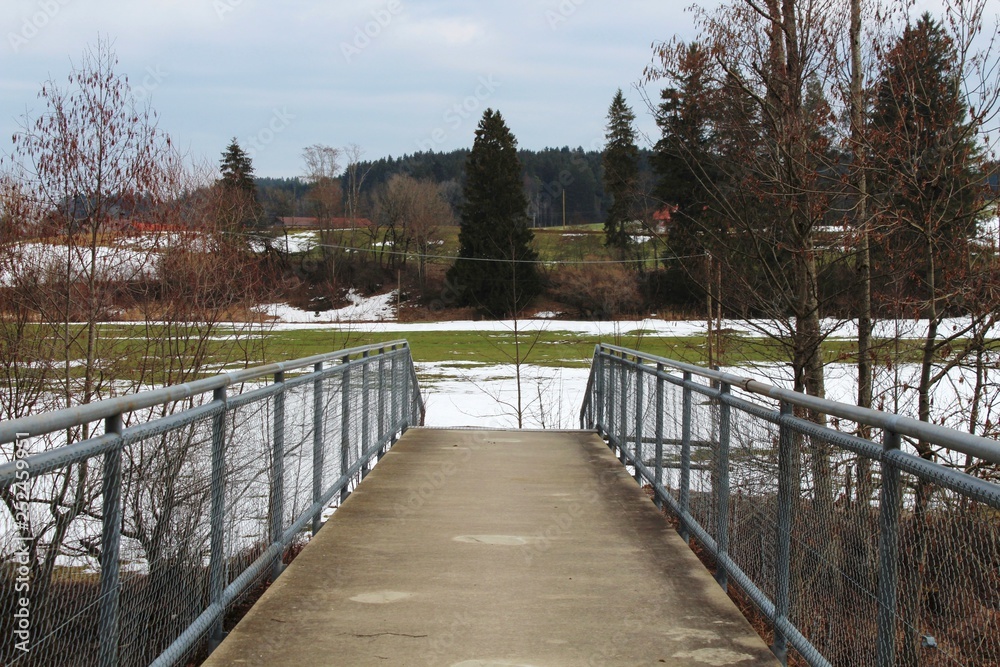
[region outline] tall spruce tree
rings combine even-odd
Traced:
[[[515,314],[525,307],[541,291],[541,281],[536,267],[537,253],[532,249],[533,234],[528,225],[528,203],[523,191],[520,162],[517,156],[516,141],[498,111],[486,109],[477,129],[474,144],[466,163],[465,202],[461,208],[459,257],[448,273],[449,282],[463,304],[475,307],[488,316],[493,317]]]
[[[719,235],[714,232],[711,188],[722,179],[713,156],[715,137],[712,127],[712,103],[718,92],[712,81],[711,56],[701,43],[694,42],[676,46],[676,65],[670,86],[663,89],[656,119],[662,134],[654,148],[651,165],[658,179],[654,194],[671,211],[671,223],[667,231],[667,247],[664,264],[675,302],[692,306],[712,282],[704,256],[709,251],[712,239]]]
[[[941,24],[926,13],[913,25],[909,25],[888,55],[878,83],[871,121],[873,140],[872,163],[873,179],[883,218],[888,214],[890,243],[908,254],[915,245],[925,250],[963,243],[973,234],[982,193],[982,157],[975,143],[975,129],[969,119],[968,106],[956,71],[958,57],[954,43]]]
[[[618,89],[609,109],[606,138],[607,142],[602,158],[605,189],[612,199],[605,224],[606,245],[624,250],[628,245],[630,238],[625,225],[634,218],[634,205],[639,168],[638,161],[638,149],[635,143],[636,132],[633,126],[635,115],[626,103],[621,89]]]
[[[220,163],[221,178],[217,183],[221,197],[220,217],[223,224],[230,227],[243,226],[255,226],[262,218],[262,208],[257,198],[257,192],[252,161],[250,157],[239,145],[235,137],[223,153]]]

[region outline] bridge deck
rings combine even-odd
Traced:
[[[410,429],[214,653],[206,665],[417,665],[485,666],[490,665],[776,665],[776,660],[732,603],[595,434],[582,432],[464,431]]]

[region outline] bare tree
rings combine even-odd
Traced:
[[[359,217],[361,188],[371,169],[371,164],[362,170],[361,161],[365,151],[357,144],[352,143],[343,148],[343,155],[347,163],[345,174],[347,181],[346,215],[354,228],[353,222]]]
[[[339,176],[341,153],[339,149],[327,145],[315,144],[303,150],[306,178],[311,184],[308,200],[320,230],[320,244],[326,281],[332,286],[336,286],[336,263],[339,253],[336,247],[338,238],[332,221],[342,209],[342,191]]]
[[[46,390],[58,395],[63,406],[87,403],[118,391],[111,379],[123,375],[116,362],[128,357],[129,342],[102,342],[99,323],[113,312],[117,283],[141,277],[147,268],[128,249],[108,243],[108,236],[128,226],[135,215],[162,199],[162,164],[170,149],[169,139],[157,128],[155,113],[136,101],[126,77],[115,72],[117,60],[108,41],[99,41],[70,72],[65,85],[49,80],[38,93],[46,109],[38,118],[26,118],[15,137],[10,169],[37,216],[60,235],[36,252],[33,270],[44,285],[30,306],[39,316],[41,327],[52,344],[51,354],[62,366],[59,376],[45,377]],[[34,606],[44,608],[50,592],[55,563],[70,536],[70,525],[80,516],[93,512],[99,489],[87,464],[69,467],[35,490],[40,495],[30,500],[36,510],[29,525]],[[89,426],[70,430],[49,445],[65,444],[92,436]]]
[[[418,279],[422,287],[426,280],[426,259],[433,243],[438,240],[438,227],[454,224],[454,217],[450,206],[443,197],[440,186],[429,180],[418,180],[404,174],[395,174],[376,192],[373,216],[369,229],[373,255],[378,259],[380,264],[391,270],[405,266],[411,246],[416,249],[418,260]]]

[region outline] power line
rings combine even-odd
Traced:
[[[648,258],[593,260],[541,260],[506,259],[475,257],[464,257],[457,255],[432,254],[407,251],[376,249],[371,247],[366,248],[334,244],[315,243],[309,248],[327,248],[362,253],[378,253],[382,255],[386,255],[455,261],[460,259],[465,261],[530,264],[549,265],[622,265],[648,262]],[[660,261],[675,261],[702,258],[705,253],[692,255],[664,257],[656,258]],[[242,232],[225,232],[229,234],[243,236],[255,239],[268,238]]]

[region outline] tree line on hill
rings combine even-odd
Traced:
[[[521,148],[517,152],[532,227],[570,225],[602,224],[613,199],[605,190],[602,175],[602,150],[564,147],[535,150]],[[362,197],[370,203],[380,187],[384,186],[393,175],[401,174],[440,185],[445,199],[457,214],[462,201],[461,194],[464,183],[469,149],[459,149],[449,152],[420,152],[395,158],[387,157],[353,163],[337,176],[342,184],[351,180],[350,170],[364,176],[358,189]],[[309,193],[314,186],[306,176],[281,178],[257,177],[256,184],[266,220],[289,216],[311,216]],[[643,148],[638,164],[641,179],[651,190],[654,177],[650,163],[651,151]],[[563,205],[565,195],[565,219]]]

